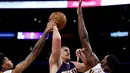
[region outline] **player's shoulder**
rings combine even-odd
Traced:
[[[102,70],[101,63],[99,63],[92,68],[93,69],[101,68]]]
[[[104,73],[103,69],[102,71],[101,63],[99,63],[91,69],[95,72]]]
[[[99,63],[92,68],[85,72],[86,73],[106,73],[102,70],[101,63]]]

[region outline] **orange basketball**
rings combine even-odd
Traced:
[[[66,24],[67,20],[65,15],[61,12],[54,12],[50,15],[49,20],[50,21],[55,21],[57,24],[57,26],[59,30],[63,28],[64,28],[64,27]]]

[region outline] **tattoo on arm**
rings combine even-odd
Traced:
[[[16,65],[15,70],[14,68],[13,73],[20,73],[26,69],[33,61],[38,55],[43,47],[45,43],[47,35],[48,35],[49,31],[44,31],[44,35],[43,33],[41,37],[35,45],[32,51],[27,57],[25,60],[20,63]]]
[[[87,60],[87,63],[91,66],[93,66],[98,63],[98,59],[94,56],[96,55],[93,55],[93,54],[89,40],[88,32],[87,31],[83,17],[82,11],[81,4],[78,5],[80,5],[78,9],[78,30],[81,43],[83,48],[85,48],[85,51],[84,49]],[[81,2],[80,1],[80,3],[81,3]]]

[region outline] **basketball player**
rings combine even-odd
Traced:
[[[78,30],[80,39],[83,49],[80,49],[78,53],[79,53],[79,56],[83,62],[86,67],[86,69],[85,73],[106,73],[104,72],[110,73],[114,70],[119,63],[119,61],[116,56],[112,55],[110,55],[104,56],[106,57],[102,60],[101,64],[99,61],[97,57],[93,51],[92,51],[89,40],[88,33],[86,29],[83,17],[81,5],[82,4],[82,0],[80,0],[79,3],[78,10],[77,8],[78,20]]]
[[[73,73],[84,72],[85,70],[84,69],[86,68],[84,64],[82,63],[70,61],[70,52],[69,48],[65,46],[61,47],[61,37],[59,32],[57,28],[57,26],[53,26],[52,42],[52,52],[50,56],[49,61],[50,73]]]
[[[38,55],[39,54],[41,50],[44,45],[46,38],[49,32],[52,28],[53,24],[49,23],[51,24],[47,24],[47,26],[45,30],[44,31],[44,35],[43,33],[41,37],[35,45],[32,51],[27,57],[26,59],[21,62],[22,63],[17,64],[15,68],[13,68],[13,64],[12,64],[11,60],[7,59],[9,58],[4,55],[5,54],[0,53],[0,73],[22,73],[33,61]]]

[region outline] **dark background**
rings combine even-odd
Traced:
[[[83,8],[83,11],[85,23],[89,34],[89,39],[93,50],[99,58],[101,61],[107,53],[111,53],[116,55],[119,59],[121,63],[121,65],[119,69],[115,72],[113,73],[128,73],[130,64],[130,56],[129,58],[130,52],[130,47],[129,45],[130,41],[130,37],[122,37],[114,38],[110,37],[110,32],[125,31],[129,32],[130,30],[130,6],[128,5],[120,5],[116,6],[109,6],[99,7]],[[60,30],[60,31],[62,38],[62,45],[66,45],[70,48],[71,52],[71,56],[72,60],[76,60],[75,53],[76,49],[81,47],[81,46],[78,35],[77,18],[76,8],[71,9],[69,8],[70,9],[64,8],[66,9],[0,9],[0,31],[3,32],[15,32],[17,35],[17,32],[21,31],[22,32],[28,32],[26,31],[33,32],[43,32],[46,26],[47,21],[48,23],[48,18],[51,13],[57,11],[63,12],[66,15],[67,19],[67,23],[64,29]],[[15,38],[9,39],[0,38],[0,52],[2,52],[12,60],[12,61],[15,65],[25,59],[27,55],[31,52],[30,47],[31,46],[33,47],[37,41],[38,40],[17,40],[16,35]],[[40,72],[45,73],[49,73],[48,64],[48,58],[50,54],[51,48],[51,36],[46,42],[45,46],[44,47],[39,55],[36,59],[23,73],[38,73]],[[34,21],[34,17],[35,18],[39,19],[36,21]],[[38,20],[41,20],[41,23],[38,22]],[[125,50],[122,48],[126,48]]]

